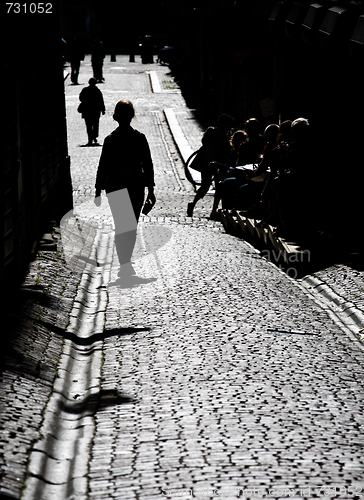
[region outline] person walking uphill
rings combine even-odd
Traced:
[[[97,144],[97,139],[99,131],[99,124],[100,114],[105,114],[105,107],[103,97],[101,92],[96,85],[96,79],[92,77],[89,80],[89,86],[83,88],[79,96],[81,102],[78,109],[85,121],[88,138],[88,144],[90,147],[93,143]]]
[[[151,205],[155,205],[154,184],[154,169],[148,142],[144,134],[131,127],[130,123],[135,116],[135,111],[132,102],[125,100],[117,102],[112,118],[120,124],[110,135],[105,138],[97,172],[95,188],[95,205],[100,206],[101,201],[100,196],[102,189],[106,191],[115,226],[115,243],[120,265],[119,277],[125,280],[136,274],[130,262],[136,239],[137,224],[143,206],[145,194],[145,187],[149,188],[147,197]]]

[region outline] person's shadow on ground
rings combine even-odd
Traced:
[[[157,278],[145,278],[134,275],[129,275],[131,276],[126,276],[118,277],[118,279],[108,284],[108,288],[114,286],[122,289],[126,289],[135,288],[139,286],[148,284],[157,281]]]

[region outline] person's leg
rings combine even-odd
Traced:
[[[144,202],[145,194],[145,190],[144,186],[137,186],[133,187],[129,187],[128,190],[129,196],[136,220],[138,222]]]
[[[88,118],[85,118],[86,129],[88,137],[88,145],[92,145],[93,129],[93,123],[92,119]]]
[[[71,62],[71,82],[74,83],[75,83],[75,69],[73,64]]]
[[[137,222],[127,189],[124,189],[112,192],[107,194],[109,205],[113,216],[115,228],[115,245],[119,261],[120,267],[130,263],[131,256],[134,248],[136,238],[137,226]]]
[[[74,74],[75,79],[75,83],[78,84],[78,79],[80,67],[80,62],[77,62],[76,66],[75,67],[75,76]]]
[[[110,208],[113,216],[115,227],[115,244],[120,266],[120,270],[119,275],[124,274],[135,274],[134,270],[131,264],[131,259],[136,240],[137,232],[137,224],[144,200],[144,187],[137,187],[139,188],[124,189],[107,194]]]
[[[99,121],[100,117],[98,116],[97,115],[94,119],[93,128],[93,140],[96,144],[97,143],[97,139],[99,134]]]
[[[188,203],[187,211],[187,215],[192,217],[194,208],[197,202],[204,197],[207,193],[210,187],[212,180],[213,176],[213,172],[207,167],[201,171],[201,184],[195,195],[193,202]]]
[[[185,167],[185,174],[187,179],[193,186],[196,191],[196,186],[197,184],[193,178],[191,173],[189,169],[188,170],[188,166],[186,169]]]
[[[219,178],[218,174],[215,174],[215,179],[214,177],[215,185],[215,190],[213,204],[212,210],[210,215],[210,219],[215,220],[219,220],[221,215],[217,212],[219,204],[221,199],[222,191],[222,183]]]
[[[97,62],[95,65],[94,70],[95,75],[94,75],[96,79],[99,83],[102,82],[102,63]]]
[[[78,78],[80,66],[80,63],[76,61],[71,63],[71,79],[72,83],[77,84],[78,84]]]

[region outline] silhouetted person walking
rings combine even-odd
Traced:
[[[130,124],[135,115],[133,104],[129,101],[124,100],[117,102],[113,117],[120,125],[110,135],[105,138],[97,173],[95,188],[95,203],[98,207],[101,202],[100,195],[102,189],[106,191],[115,226],[115,243],[120,265],[119,277],[128,281],[135,273],[130,261],[136,240],[137,224],[143,206],[145,195],[145,187],[148,188],[148,199],[155,204],[154,185],[154,170],[148,142],[144,134],[132,128]]]
[[[104,51],[102,42],[100,40],[96,39],[94,42],[91,55],[91,62],[93,70],[93,75],[95,79],[96,79],[98,83],[102,83],[104,81],[103,74],[103,64],[105,56],[105,52]]]
[[[71,82],[76,85],[78,84],[78,78],[80,67],[81,62],[84,58],[84,53],[81,44],[76,38],[72,40],[68,53],[68,60],[71,65]]]
[[[89,86],[82,89],[79,98],[81,102],[78,110],[82,113],[82,117],[85,120],[88,137],[88,145],[97,144],[97,139],[99,131],[99,125],[100,113],[105,114],[105,109],[103,97],[101,92],[96,85],[96,79],[92,77],[89,81]]]

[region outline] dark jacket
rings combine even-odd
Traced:
[[[83,88],[79,96],[79,98],[82,104],[82,118],[91,118],[96,116],[100,116],[101,112],[105,113],[105,107],[103,97],[101,92],[97,86],[90,86]]]
[[[237,165],[242,166],[249,164],[259,163],[260,159],[259,160],[259,155],[263,153],[263,151],[265,144],[265,140],[263,136],[259,135],[255,137],[250,137],[244,142],[240,145],[238,155]]]
[[[229,136],[224,131],[217,127],[209,127],[204,133],[202,139],[202,143],[204,147],[205,155],[205,162],[208,163],[214,161],[221,163],[225,163],[228,159],[231,149],[229,140]]]
[[[129,187],[144,186],[150,187],[154,186],[154,170],[149,146],[146,138],[144,134],[129,126],[125,128],[118,127],[110,135],[105,138],[98,168],[95,187],[97,192],[104,189],[109,192]]]

